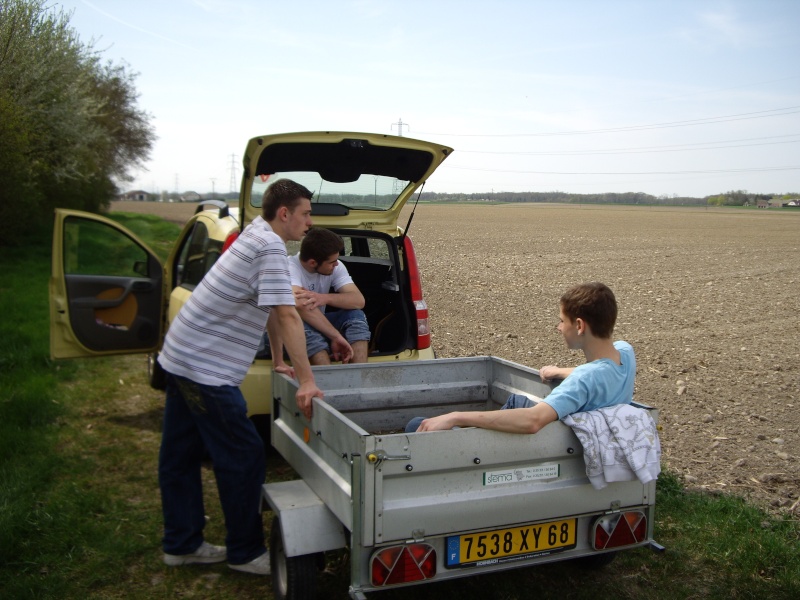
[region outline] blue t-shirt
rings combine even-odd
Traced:
[[[613,345],[620,352],[621,365],[616,365],[611,359],[599,359],[576,367],[572,373],[543,400],[557,412],[559,420],[570,414],[620,404],[631,404],[633,396],[636,362],[632,346],[624,341],[616,341]]]

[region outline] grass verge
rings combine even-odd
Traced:
[[[47,280],[49,276],[50,242],[44,235],[4,252],[0,296],[2,348],[0,352],[0,594],[4,598],[144,598],[181,596],[199,598],[271,598],[270,579],[234,573],[223,566],[169,569],[160,560],[161,515],[156,470],[163,397],[147,387],[143,357],[120,357],[54,363],[48,359]],[[382,592],[383,599],[459,597],[463,600],[538,598],[800,598],[800,527],[796,521],[777,520],[733,496],[714,496],[686,491],[675,477],[666,472],[658,482],[656,539],[668,549],[661,555],[642,549],[621,553],[610,566],[590,572],[568,563]],[[114,215],[165,257],[179,229],[157,219]],[[320,598],[348,598],[349,572],[346,552],[329,553],[325,570],[320,575]],[[221,544],[225,533],[211,473],[204,472],[209,541]],[[276,457],[269,464],[270,478],[287,476],[291,470]]]

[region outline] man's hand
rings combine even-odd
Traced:
[[[305,417],[309,419],[312,417],[312,398],[316,397],[321,399],[324,397],[324,393],[319,389],[313,381],[303,384],[301,384],[296,394],[296,402],[298,407]]]
[[[326,303],[322,301],[321,295],[315,292],[310,291],[303,289],[301,289],[295,292],[295,298],[297,307],[306,310],[313,310]]]
[[[285,364],[277,365],[273,366],[274,371],[280,373],[284,374],[295,380],[296,376],[294,369],[284,363]]]
[[[544,366],[539,370],[540,376],[543,382],[550,381],[554,379],[566,379],[574,369],[573,367],[562,368],[552,365]]]
[[[331,339],[330,345],[331,349],[331,354],[334,360],[339,360],[344,364],[349,363],[353,356],[353,349],[343,336],[341,336]]]
[[[539,372],[541,378],[543,382],[547,382],[556,377],[556,373],[558,372],[558,367],[554,365],[548,365],[540,368]]]

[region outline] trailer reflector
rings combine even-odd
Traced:
[[[593,526],[592,542],[594,550],[600,550],[614,548],[636,544],[644,541],[647,536],[647,519],[643,511],[638,510],[602,516],[596,520]]]
[[[410,544],[383,548],[374,554],[370,562],[371,566],[371,577],[372,585],[378,587],[425,580],[434,577],[436,573],[436,554],[434,548],[427,544]]]

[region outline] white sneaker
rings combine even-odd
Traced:
[[[204,541],[193,553],[182,555],[176,555],[164,553],[163,558],[165,564],[169,566],[179,566],[189,564],[210,564],[222,562],[227,559],[226,547],[209,544]]]
[[[242,572],[259,575],[270,575],[271,571],[270,562],[270,557],[269,550],[255,559],[247,563],[241,564],[230,564],[228,565],[231,569]]]

